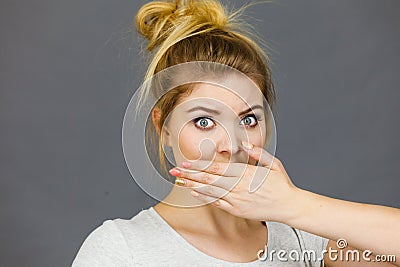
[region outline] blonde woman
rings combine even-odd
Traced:
[[[268,58],[254,40],[241,29],[241,24],[235,21],[235,14],[228,14],[223,6],[215,0],[151,2],[146,4],[138,11],[136,19],[139,32],[149,41],[148,50],[154,53],[145,80],[149,80],[154,75],[171,67],[190,62],[209,62],[235,69],[250,79],[256,86],[258,92],[251,92],[247,86],[238,86],[239,95],[216,85],[204,83],[188,84],[174,88],[161,97],[152,111],[152,128],[159,141],[160,164],[165,167],[162,145],[170,146],[178,165],[168,171],[176,177],[175,186],[163,202],[141,211],[129,220],[115,219],[106,221],[89,235],[82,245],[72,266],[291,266],[400,266],[400,218],[399,209],[348,202],[325,197],[296,187],[291,181],[281,161],[263,149],[266,129],[264,98],[272,108],[275,100],[275,93],[268,64]],[[189,208],[184,208],[166,204],[170,200],[181,197],[205,204]],[[360,261],[349,261],[332,251],[372,251],[360,255]],[[228,74],[220,79],[235,85],[246,84],[241,76]],[[267,178],[255,192],[250,194],[248,190],[251,179],[255,178]],[[208,154],[198,152],[204,138],[212,139],[213,145]],[[225,133],[227,128],[246,134],[247,139],[233,139]],[[377,254],[395,255],[398,261],[378,262]],[[315,253],[316,258],[297,258],[306,251]],[[179,195],[177,187],[188,189],[185,196]],[[212,158],[214,162],[206,168],[201,164]],[[148,92],[143,93],[141,100],[145,102]]]

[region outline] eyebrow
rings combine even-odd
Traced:
[[[187,113],[193,112],[199,110],[214,114],[219,115],[221,114],[221,112],[217,110],[212,109],[200,106],[196,106],[198,107],[194,107],[188,110],[187,109]],[[263,106],[259,105],[256,105],[252,107],[239,113],[238,116],[240,116],[249,112],[255,109],[263,109]]]

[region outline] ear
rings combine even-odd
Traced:
[[[158,124],[161,117],[161,110],[157,107],[155,107],[152,112],[152,121],[157,133],[157,134],[160,139],[160,137],[161,131],[164,139],[164,144],[167,146],[171,147],[171,135],[169,132],[166,124],[163,125],[162,129],[159,128]]]

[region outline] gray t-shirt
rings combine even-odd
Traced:
[[[204,253],[192,245],[170,226],[152,207],[141,211],[130,220],[120,219],[106,220],[103,224],[94,230],[85,240],[72,264],[73,267],[120,266],[158,266],[196,266],[201,267],[214,266],[246,266],[250,267],[259,266],[269,266],[274,267],[287,266],[294,267],[323,266],[323,251],[327,245],[328,239],[305,232],[277,222],[266,222],[268,230],[268,241],[264,253],[259,255],[259,259],[245,263],[236,263],[218,259]]]

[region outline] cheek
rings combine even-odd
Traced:
[[[197,135],[200,135],[194,131],[189,128],[191,127],[184,127],[180,133],[178,143],[179,141],[179,149],[180,149],[179,153],[185,158],[189,160],[195,160],[200,158],[201,154],[200,150],[199,150],[201,138],[202,137]]]
[[[263,147],[265,141],[265,137],[264,134],[266,133],[261,133],[260,130],[254,130],[252,131],[248,131],[247,133],[249,141],[249,142],[258,147]]]

